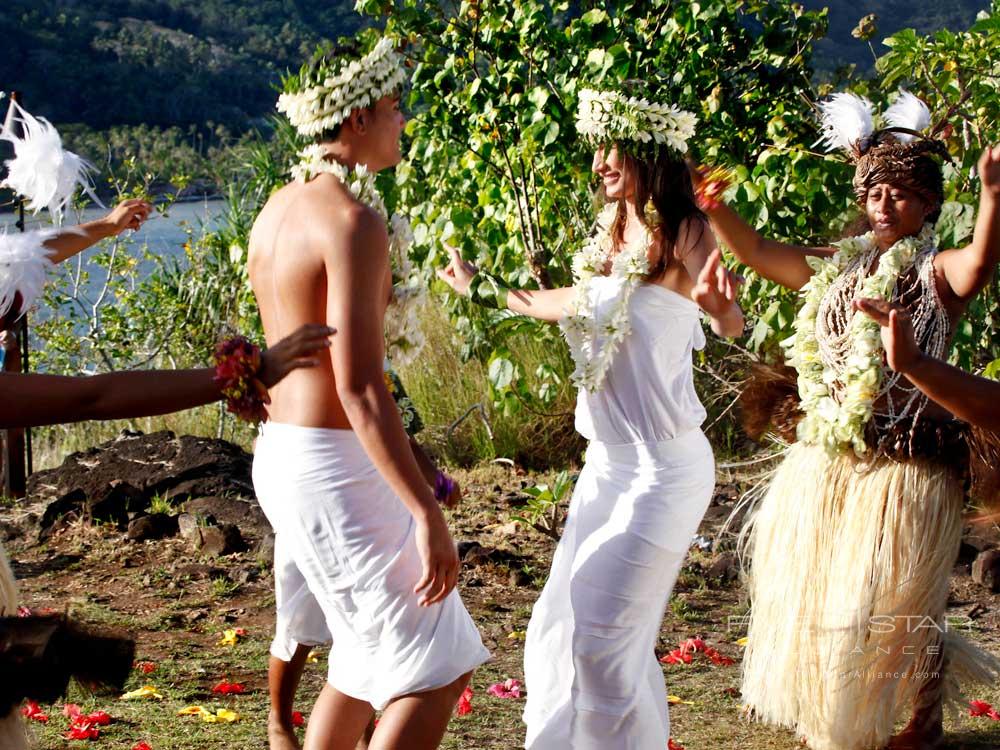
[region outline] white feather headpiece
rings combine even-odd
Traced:
[[[21,312],[27,311],[41,293],[48,271],[54,266],[49,256],[54,252],[43,243],[59,234],[58,230],[38,230],[27,232],[8,233],[6,225],[0,232],[0,317],[5,316],[13,305],[16,294],[20,293],[22,299]]]
[[[873,106],[870,100],[850,93],[839,93],[833,95],[830,100],[819,104],[821,115],[822,136],[818,142],[826,145],[828,151],[842,149],[856,154],[864,150],[867,141],[874,131]]]
[[[906,128],[918,132],[922,132],[931,126],[931,114],[929,109],[923,101],[905,90],[901,89],[898,96],[894,102],[884,113],[884,119],[889,126]],[[909,143],[916,137],[910,133],[893,133],[896,139],[904,143]]]
[[[44,118],[35,118],[12,99],[7,117],[0,131],[0,140],[12,142],[16,158],[5,162],[9,173],[0,187],[8,187],[26,199],[28,210],[36,213],[43,208],[48,208],[56,224],[61,224],[64,211],[79,185],[99,205],[103,206],[95,193],[89,175],[95,168],[76,154],[63,149],[60,135],[54,126]],[[20,123],[22,136],[14,135],[14,123]]]

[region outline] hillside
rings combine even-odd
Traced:
[[[366,20],[353,11],[353,0],[6,0],[0,6],[0,35],[5,41],[5,54],[0,57],[0,89],[25,91],[30,107],[58,123],[77,122],[102,131],[113,125],[193,126],[209,132],[217,124],[239,134],[272,110],[280,71],[296,66],[319,40],[354,34]],[[807,8],[830,7],[830,35],[818,44],[814,61],[818,70],[828,72],[845,63],[856,63],[861,73],[871,68],[872,56],[867,44],[850,35],[862,15],[874,12],[879,16],[878,31],[872,43],[879,54],[881,38],[910,25],[923,32],[943,27],[965,28],[979,11],[989,6],[989,0],[959,0],[945,5],[933,0],[802,0]],[[583,0],[571,3],[575,12],[599,3]]]
[[[811,10],[825,7],[829,9],[829,25],[828,36],[816,45],[814,59],[817,70],[829,72],[844,64],[855,64],[859,73],[869,72],[873,67],[872,51],[866,42],[855,38],[850,34],[861,18],[871,13],[878,15],[877,32],[871,41],[876,54],[881,55],[885,50],[880,41],[904,28],[913,28],[922,33],[929,33],[941,28],[964,29],[971,25],[977,13],[990,7],[990,0],[954,0],[948,4],[935,0],[802,0],[802,5]]]
[[[272,108],[275,97],[273,87],[284,68],[296,66],[320,39],[353,34],[363,22],[348,0],[11,0],[0,3],[0,35],[6,46],[0,61],[0,89],[25,91],[31,107],[56,122],[81,122],[100,130],[116,124],[182,125],[217,123],[239,132]]]

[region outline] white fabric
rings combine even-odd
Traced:
[[[333,642],[329,662],[328,683],[338,690],[381,709],[399,695],[443,688],[490,657],[456,590],[441,603],[428,608],[420,607],[412,589],[421,576],[421,565],[415,542],[415,525],[411,515],[375,469],[353,431],[313,428],[267,422],[257,442],[253,471],[254,486],[261,506],[281,541],[291,552],[292,561],[321,608]]]
[[[275,635],[269,652],[282,661],[290,662],[299,645],[317,646],[332,640],[322,609],[309,589],[305,579],[296,565],[292,553],[292,545],[286,542],[286,534],[275,534],[274,561],[273,569],[275,585],[276,615]]]
[[[576,414],[576,428],[585,438],[611,444],[653,442],[668,440],[700,426],[707,415],[694,389],[691,359],[693,350],[705,347],[700,309],[692,300],[661,286],[642,283],[635,291],[630,302],[632,332],[622,342],[611,364],[603,387],[593,394],[581,388],[578,396]],[[593,280],[594,309],[599,320],[606,314],[616,290],[614,279],[599,276]]]
[[[526,639],[525,675],[528,698],[524,716],[527,727],[525,747],[531,750],[663,750],[670,734],[665,682],[654,648],[669,597],[692,538],[711,499],[714,483],[714,461],[709,443],[700,430],[692,430],[671,441],[633,445],[591,444],[574,492],[564,533],[554,556],[551,573],[531,616]]]
[[[591,443],[570,506],[565,529],[555,554],[550,575],[532,614],[526,639],[525,674],[528,696],[524,716],[527,727],[525,747],[531,750],[663,750],[670,735],[666,688],[654,648],[669,597],[692,538],[711,499],[715,481],[712,449],[699,427],[706,414],[693,388],[692,351],[704,345],[699,308],[687,298],[659,286],[641,285],[629,302],[633,328],[617,353],[602,388],[596,393],[579,392],[576,427]],[[597,313],[607,306],[615,287],[604,279],[594,279]]]

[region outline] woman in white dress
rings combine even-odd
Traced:
[[[562,326],[577,364],[574,380],[580,386],[575,425],[590,443],[548,579],[529,623],[525,653],[527,748],[534,750],[664,750],[670,735],[666,688],[654,650],[664,611],[689,544],[710,501],[715,481],[712,450],[700,427],[706,415],[693,386],[692,352],[705,344],[700,319],[704,309],[716,334],[735,337],[743,331],[743,314],[734,300],[738,280],[719,264],[718,250],[695,198],[683,156],[695,117],[676,108],[614,93],[583,90],[577,128],[595,146],[593,170],[601,179],[608,203],[598,217],[596,233],[574,261],[575,285],[555,290],[514,290],[465,262],[453,248],[450,266],[439,274],[457,292]]]

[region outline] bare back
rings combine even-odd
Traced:
[[[256,219],[250,235],[248,262],[249,279],[260,309],[266,341],[269,346],[307,322],[339,326],[328,311],[328,273],[336,270],[339,258],[349,251],[348,235],[351,214],[360,206],[335,177],[320,175],[308,183],[290,183],[272,195]],[[270,418],[276,422],[309,427],[352,429],[337,392],[332,360],[327,358],[317,367],[296,370],[271,391]],[[384,279],[374,284],[371,292],[388,301],[391,290],[391,277],[387,271]],[[359,279],[358,284],[373,282]]]

